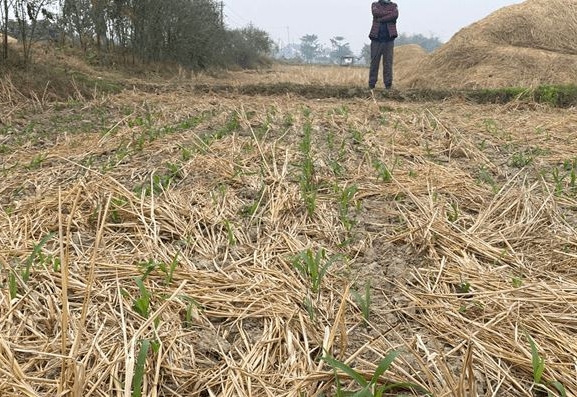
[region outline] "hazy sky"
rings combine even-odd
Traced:
[[[278,44],[284,45],[288,42],[300,43],[300,37],[309,34],[316,34],[322,44],[328,46],[330,37],[343,36],[354,52],[359,52],[363,45],[369,42],[368,35],[372,18],[370,11],[371,0],[224,0],[224,11],[226,24],[231,28],[244,27],[250,23],[268,32]],[[397,0],[399,11],[398,27],[400,32],[409,34],[420,33],[426,36],[434,35],[446,42],[459,30],[505,6],[523,2],[519,0]]]

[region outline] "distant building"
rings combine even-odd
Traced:
[[[340,65],[343,66],[351,66],[355,64],[356,57],[354,56],[341,56],[340,61]]]

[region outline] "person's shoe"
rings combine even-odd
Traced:
[[[392,90],[392,86],[385,86],[385,90],[390,91],[388,90]]]
[[[371,84],[369,84],[368,88],[372,90],[375,89],[375,85]]]

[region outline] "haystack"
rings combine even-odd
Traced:
[[[426,58],[413,68],[411,77],[404,81],[404,85],[422,88],[489,88],[513,86],[522,86],[531,87],[543,84],[568,84],[577,82],[577,4],[577,0],[552,0],[545,2],[537,0],[528,0],[522,3],[503,8],[483,19],[458,32],[448,43]]]
[[[8,44],[14,44],[18,42],[19,41],[15,38],[9,35],[7,37]],[[1,32],[0,34],[0,44],[1,46],[4,42],[4,36]]]
[[[423,60],[427,55],[427,54],[424,48],[417,44],[408,44],[406,45],[396,46],[394,50],[394,64],[395,80],[401,81],[405,81],[413,76],[413,66]]]

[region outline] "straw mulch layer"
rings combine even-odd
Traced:
[[[293,96],[257,97],[170,92],[151,94],[135,91],[89,101],[21,108],[17,114],[3,109],[0,150],[0,396],[130,396],[137,389],[147,396],[296,396],[334,395],[334,372],[321,358],[327,352],[369,378],[384,355],[395,349],[401,354],[379,382],[410,382],[438,396],[531,396],[558,381],[572,397],[577,389],[576,372],[577,250],[576,149],[572,143],[577,129],[576,113],[521,103],[499,106],[474,106],[458,102],[411,104],[365,100],[307,100]],[[312,279],[297,269],[295,256],[325,252],[320,265],[330,264],[317,293]],[[545,363],[542,385],[534,384],[530,339]],[[368,282],[371,289],[370,314],[366,322],[354,290],[362,294]],[[342,386],[354,391],[355,383],[340,373]],[[404,389],[405,395],[420,395],[417,389]]]
[[[503,8],[458,32],[449,42],[414,66],[401,82],[403,86],[425,88],[489,88],[513,86],[529,87],[546,84],[574,84],[577,78],[577,0],[554,0],[548,1],[528,0],[522,3]]]

